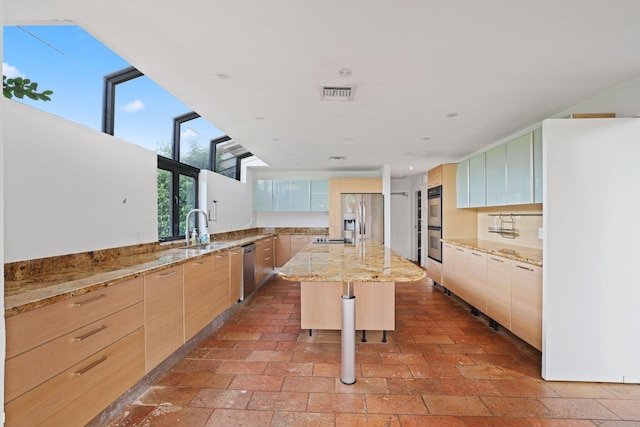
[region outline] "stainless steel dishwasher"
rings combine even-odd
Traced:
[[[255,267],[256,245],[253,243],[242,246],[243,250],[243,299],[247,298],[250,295],[256,290],[255,273]]]

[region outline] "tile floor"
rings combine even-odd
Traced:
[[[541,354],[505,331],[495,332],[488,327],[486,318],[473,316],[465,305],[424,281],[396,285],[396,330],[388,333],[388,343],[380,343],[381,332],[368,332],[366,344],[357,340],[356,383],[350,386],[340,383],[340,334],[334,331],[314,331],[313,337],[299,327],[299,284],[273,277],[235,312],[232,318],[160,379],[112,422],[110,426],[397,426],[640,426],[640,385],[546,382],[541,379]]]

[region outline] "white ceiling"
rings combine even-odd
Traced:
[[[420,173],[444,161],[456,161],[508,135],[575,105],[603,90],[640,74],[640,0],[323,0],[112,0],[99,2],[82,0],[4,0],[3,22],[8,25],[72,22],[82,27],[271,166],[283,170],[372,170],[389,164],[393,177]],[[320,85],[356,85],[354,101],[320,101]],[[349,77],[338,75],[341,67],[353,70]],[[345,161],[330,161],[329,156],[347,156]]]

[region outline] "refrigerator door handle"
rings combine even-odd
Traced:
[[[362,237],[363,239],[366,238],[366,229],[367,215],[366,204],[364,200],[362,203],[362,210],[363,214],[362,227],[363,228]]]

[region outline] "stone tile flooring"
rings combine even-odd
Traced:
[[[578,426],[640,426],[640,385],[588,383],[546,382],[541,379],[541,354],[506,331],[495,332],[487,326],[487,318],[472,316],[467,306],[424,281],[396,285],[396,330],[388,333],[388,343],[381,343],[381,332],[367,332],[367,343],[357,342],[356,383],[350,386],[340,383],[340,334],[336,331],[314,331],[312,336],[300,328],[299,284],[274,277],[236,310],[231,319],[164,375],[129,407],[112,421],[111,426],[494,426],[530,426],[553,427]]]

